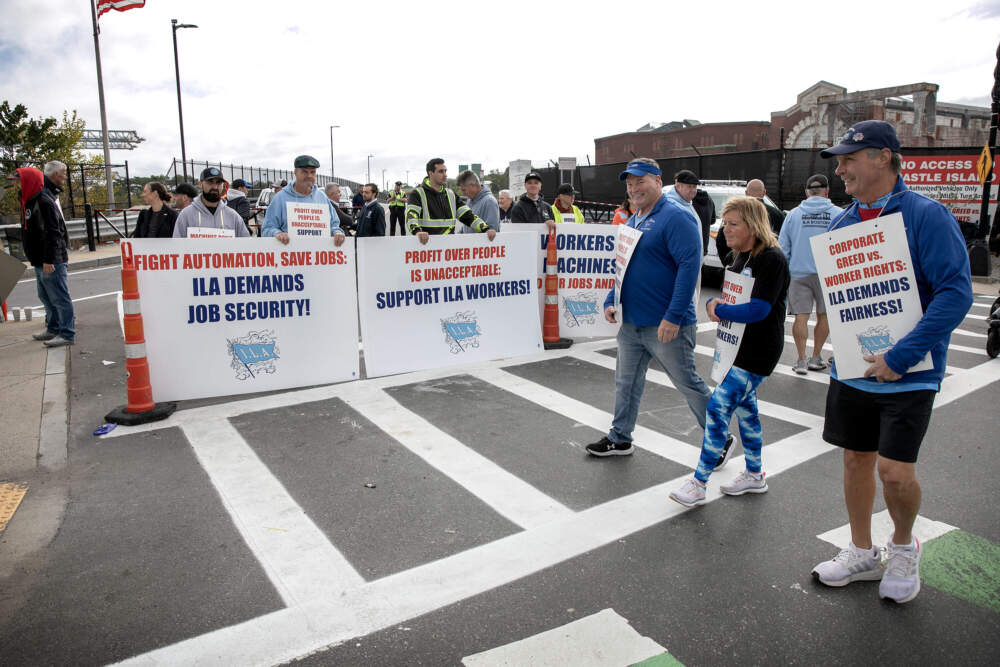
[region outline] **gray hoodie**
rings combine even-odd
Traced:
[[[192,204],[181,211],[175,223],[173,234],[173,238],[188,238],[188,227],[204,227],[230,229],[235,230],[235,237],[250,237],[249,232],[241,216],[234,210],[220,200],[213,214],[204,204],[201,195],[192,201]]]

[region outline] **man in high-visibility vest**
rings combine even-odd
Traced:
[[[575,193],[573,185],[566,183],[560,185],[557,191],[557,196],[552,206],[553,219],[558,223],[584,223],[584,217],[580,209],[574,205]]]
[[[389,193],[389,198],[388,205],[390,214],[389,227],[389,236],[395,235],[395,229],[398,221],[401,236],[405,236],[406,232],[404,223],[406,200],[406,196],[402,189],[402,181],[396,181],[394,190]]]
[[[421,244],[426,244],[430,235],[444,235],[453,233],[456,225],[460,222],[470,227],[476,232],[486,233],[491,241],[495,238],[496,231],[474,213],[468,205],[458,203],[455,193],[447,187],[447,169],[442,158],[433,158],[426,165],[427,176],[420,185],[413,189],[407,197],[406,214],[407,225],[411,233],[417,236]]]

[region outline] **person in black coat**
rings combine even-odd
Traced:
[[[360,237],[385,236],[386,226],[385,213],[381,205],[377,200],[378,190],[376,184],[370,183],[362,186],[361,194],[365,203],[358,218],[355,236]]]
[[[141,211],[133,234],[133,238],[172,238],[174,226],[178,215],[178,211],[166,205],[170,200],[170,195],[163,184],[155,181],[151,181],[145,185],[141,195],[142,199],[150,207]]]
[[[703,255],[707,253],[708,242],[710,235],[710,228],[716,219],[716,210],[714,202],[706,191],[702,189],[698,189],[691,203],[699,217],[702,227],[703,249]]]

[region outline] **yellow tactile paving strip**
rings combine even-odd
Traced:
[[[0,484],[0,532],[3,532],[19,505],[28,488],[28,484],[6,483]]]

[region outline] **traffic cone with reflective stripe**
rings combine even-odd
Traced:
[[[559,328],[558,284],[557,261],[557,245],[555,229],[550,232],[547,247],[545,286],[545,295],[543,329],[543,341],[545,349],[564,349],[570,347],[573,341],[567,338],[561,338]]]
[[[146,356],[145,344],[137,280],[137,271],[134,265],[130,243],[124,240],[121,244],[122,260],[122,275],[123,325],[126,353],[127,387],[127,404],[113,410],[105,416],[105,421],[126,425],[136,425],[164,419],[172,414],[176,409],[176,403],[153,403],[148,363]]]

